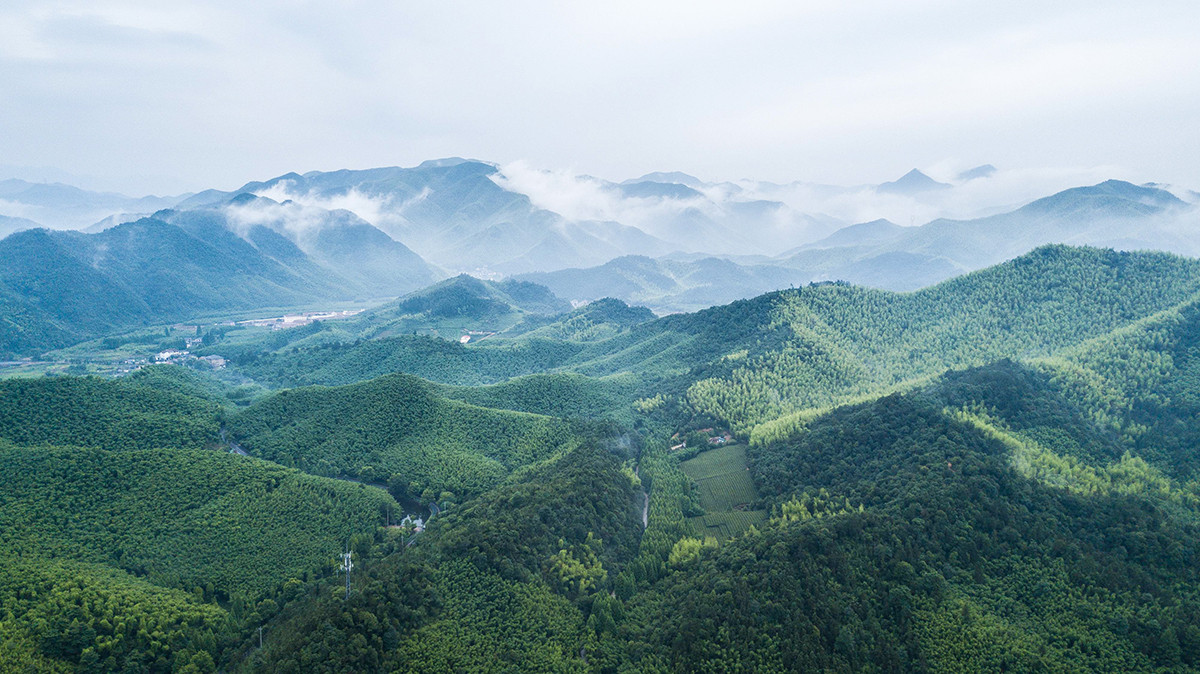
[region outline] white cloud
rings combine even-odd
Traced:
[[[503,166],[493,180],[505,189],[527,195],[536,207],[552,211],[572,220],[591,220],[614,221],[652,231],[655,223],[668,216],[690,208],[708,209],[711,203],[701,198],[624,197],[614,188],[602,181],[588,176],[582,176],[566,170],[550,170],[533,168],[525,161],[516,161]]]
[[[293,181],[281,180],[269,188],[257,191],[255,194],[281,203],[289,201],[309,209],[315,208],[327,211],[336,210],[347,210],[370,223],[375,224],[383,222],[387,219],[391,199],[374,197],[364,194],[354,187],[343,194],[321,195],[305,192],[297,192]]]
[[[932,177],[955,185],[954,189],[932,191],[913,195],[879,192],[869,185],[832,190],[830,186],[804,183],[770,186],[748,181],[738,182],[744,189],[743,196],[781,200],[800,212],[827,214],[849,223],[858,223],[883,218],[903,226],[922,225],[937,218],[970,219],[1012,210],[1038,198],[1073,187],[1095,184],[1123,173],[1122,168],[1111,166],[1022,169],[1000,169],[989,177],[962,182],[954,180],[960,171],[969,167],[956,162],[948,161],[924,171]]]

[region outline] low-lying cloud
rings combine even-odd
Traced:
[[[352,188],[341,194],[321,194],[297,191],[293,180],[281,180],[269,187],[255,192],[256,196],[264,197],[280,203],[291,202],[301,206],[329,211],[338,210],[346,210],[354,213],[359,217],[373,224],[384,220],[392,200],[390,197],[377,197],[364,194],[356,188]]]

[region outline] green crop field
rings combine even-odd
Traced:
[[[702,507],[707,511],[706,515],[689,519],[698,532],[723,538],[734,536],[748,528],[751,523],[765,519],[765,512],[734,510],[758,500],[758,494],[750,474],[744,445],[732,445],[709,450],[681,464],[682,470],[698,484]]]
[[[759,510],[751,511],[711,512],[702,516],[687,518],[697,533],[703,536],[712,536],[723,539],[731,538],[741,534],[748,530],[751,525],[758,525],[766,521],[767,511]]]
[[[749,472],[744,469],[696,481],[700,486],[701,504],[706,510],[715,511],[726,511],[731,510],[738,506],[750,503],[757,499],[757,494]]]
[[[738,471],[746,471],[748,467],[746,456],[746,446],[737,444],[733,444],[705,451],[681,464],[682,469],[693,479],[698,481]]]
[[[752,480],[746,458],[746,448],[742,445],[732,445],[709,450],[681,464],[683,471],[699,484],[702,507],[710,511],[730,511],[736,506],[750,503],[758,499],[758,495]]]

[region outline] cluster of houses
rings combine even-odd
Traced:
[[[222,369],[226,367],[228,360],[218,355],[199,356],[201,357],[194,356],[187,350],[181,350],[169,349],[158,353],[154,357],[154,363],[160,363],[181,364],[189,360],[193,359],[205,362],[214,369]]]
[[[317,321],[342,319],[351,317],[361,313],[361,309],[352,310],[317,312],[306,312],[298,314],[291,314],[273,318],[239,321],[235,324],[263,327],[270,327],[273,331],[302,326]]]
[[[707,443],[712,446],[722,446],[733,441],[733,436],[728,432],[716,432],[712,427],[698,430],[707,436]],[[677,451],[687,447],[686,439],[679,443],[670,447],[670,451]],[[678,439],[680,434],[676,433],[672,438],[673,440]]]
[[[414,533],[417,533],[424,531],[424,522],[422,518],[411,515],[406,515],[399,525],[401,528],[406,527],[410,522],[413,526]]]
[[[478,341],[496,334],[495,332],[483,331],[464,331],[464,334],[459,339],[459,343],[464,344],[474,341]]]

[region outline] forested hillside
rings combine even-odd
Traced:
[[[103,564],[131,571],[165,587],[198,588],[227,597],[236,594],[258,599],[286,580],[321,568],[355,532],[368,531],[385,520],[386,509],[396,504],[381,490],[314,477],[272,464],[226,453],[197,450],[157,450],[115,451],[6,445],[0,455],[7,483],[0,506],[4,546],[11,555],[60,557]]]
[[[0,592],[0,623],[5,626],[0,668],[12,672],[23,662],[63,671],[139,669],[166,671],[194,662],[203,672],[246,630],[273,614],[279,593],[295,593],[305,581],[330,572],[331,561],[355,534],[373,532],[398,505],[383,490],[311,476],[250,458],[204,450],[118,450],[39,446],[19,447],[0,442],[0,550],[0,561],[7,570]]]
[[[249,375],[274,385],[343,384],[392,372],[405,372],[448,384],[477,385],[550,370],[600,377],[629,371],[639,375],[638,395],[676,397],[698,416],[711,418],[746,433],[756,424],[805,408],[821,407],[936,375],[947,368],[983,364],[994,359],[1044,357],[1172,307],[1200,293],[1200,262],[1161,253],[1126,253],[1050,245],[1010,262],[912,293],[895,293],[839,284],[823,284],[782,291],[690,314],[673,315],[645,322],[605,323],[604,339],[581,341],[566,319],[532,331],[527,338],[498,336],[472,346],[413,336],[367,341],[332,341],[293,352],[283,345],[270,352],[249,351],[231,356]]]
[[[308,252],[266,224],[245,225],[218,211],[165,212],[90,234],[72,231],[26,230],[0,239],[0,301],[22,318],[0,322],[0,356],[29,355],[111,333],[187,319],[214,312],[303,305],[323,301],[391,296],[412,290],[440,276],[412,252],[377,229],[351,215],[323,214],[328,221],[313,230]]]
[[[410,333],[437,334],[439,329],[446,332],[443,336],[449,339],[458,339],[461,333],[469,331],[477,333],[500,331],[511,327],[527,316],[551,316],[567,312],[572,306],[543,286],[512,280],[497,282],[485,281],[465,275],[461,275],[409,294],[365,314],[349,324],[346,330],[371,338]]]
[[[122,380],[108,380],[90,377],[73,377],[0,380],[0,437],[19,444],[50,444],[119,449],[145,449],[166,447],[201,448],[215,446],[219,441],[219,406],[213,401],[188,394],[182,385],[166,391],[148,384],[152,374],[148,371],[144,375]]]
[[[314,593],[285,609],[268,629],[280,636],[242,662],[240,670],[273,672],[352,671],[587,671],[603,634],[610,632],[620,604],[604,590],[636,552],[638,527],[630,477],[621,471],[617,456],[587,444],[521,475],[435,521],[415,546],[403,547],[384,534],[362,552],[367,561],[357,590],[348,602],[327,593]]]
[[[575,440],[568,424],[550,417],[488,409],[440,397],[436,388],[413,376],[394,375],[343,387],[310,387],[281,391],[230,418],[229,430],[251,454],[321,475],[353,475],[368,481],[386,481],[401,492],[416,496],[428,491],[433,499],[443,492],[464,496],[477,494],[498,483],[513,469],[547,458]]]
[[[1200,268],[1195,261],[1164,254],[1130,253],[1048,246],[1011,262],[910,294],[896,294],[845,286],[825,286],[782,293],[772,315],[774,323],[785,335],[782,347],[757,357],[753,353],[727,375],[701,381],[689,388],[688,399],[697,409],[742,429],[796,410],[824,406],[935,374],[949,368],[979,365],[1000,357],[1041,357],[1124,326],[1188,300],[1200,292]]]
[[[550,298],[539,287],[454,281],[395,302],[380,315],[517,320],[477,344],[408,333],[370,339],[358,323],[316,324],[242,341],[215,339],[204,348],[230,357],[222,377],[175,367],[147,368],[120,380],[68,377],[0,381],[0,559],[21,573],[0,584],[0,666],[49,671],[572,671],[576,672],[809,671],[1096,671],[1183,672],[1200,670],[1200,265],[1174,256],[1053,246],[925,290],[900,294],[830,283],[785,290],[699,312],[653,318],[645,310],[606,300],[551,317],[529,308]],[[354,560],[349,599],[333,562],[348,545]],[[241,386],[265,387],[249,405],[233,404]],[[394,525],[404,512],[424,518],[425,529]]]
[[[813,419],[789,439],[762,443],[751,454],[756,484],[781,520],[705,558],[706,571],[682,577],[645,600],[653,630],[648,638],[677,649],[669,635],[680,632],[704,634],[672,655],[703,669],[750,656],[783,670],[789,662],[837,668],[884,662],[905,669],[926,666],[938,671],[1027,671],[1042,667],[1055,671],[1146,671],[1200,666],[1200,633],[1195,627],[1200,494],[1193,479],[1198,463],[1189,455],[1181,472],[1164,457],[1142,456],[1110,429],[1095,424],[1045,372],[1008,362],[952,375],[922,391],[843,408]],[[728,573],[745,582],[735,596],[807,607],[761,625],[746,620],[732,600],[711,592],[684,599],[689,588],[702,588]],[[847,583],[858,591],[853,612],[827,610],[848,604]],[[730,565],[757,552],[759,561],[740,572]],[[711,623],[684,620],[683,616],[710,616]],[[761,556],[782,544],[785,554]]]

